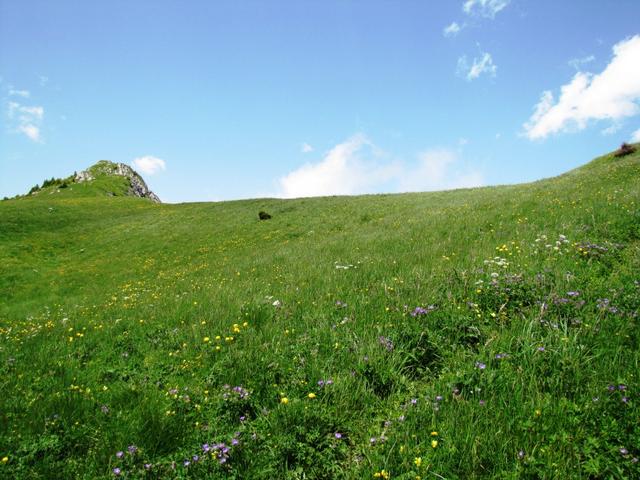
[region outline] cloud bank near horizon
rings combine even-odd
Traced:
[[[446,148],[439,148],[427,150],[418,154],[415,162],[407,162],[393,158],[381,150],[363,134],[356,134],[331,149],[319,161],[307,163],[278,179],[278,190],[275,196],[282,198],[289,198],[376,193],[392,193],[442,190],[480,186],[485,184],[483,175],[477,169],[466,167],[462,162],[457,151]]]

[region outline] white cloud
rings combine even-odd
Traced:
[[[639,129],[632,133],[631,140],[631,142],[638,143],[636,142],[640,142],[640,129]]]
[[[345,195],[363,193],[376,184],[388,180],[391,174],[387,168],[376,165],[376,149],[364,135],[358,134],[331,149],[320,163],[308,163],[279,179],[281,197],[288,198],[333,195]]]
[[[458,156],[454,151],[444,148],[427,150],[418,156],[418,165],[403,171],[399,184],[399,191],[428,191],[476,187],[484,184],[483,176],[476,170],[462,171],[456,167],[459,162]]]
[[[306,164],[279,179],[279,191],[277,196],[287,198],[335,195],[347,195],[382,192],[426,191],[476,186],[483,184],[482,174],[472,169],[462,169],[457,155],[454,150],[444,149],[429,150],[419,155],[417,163],[411,164],[391,159],[379,149],[364,135],[358,134],[335,146],[319,162]]]
[[[640,34],[616,44],[613,48],[613,59],[601,73],[597,74],[578,72],[569,83],[561,87],[559,97],[556,103],[552,91],[544,91],[529,121],[524,124],[525,135],[531,140],[544,138],[551,134],[573,130],[583,130],[591,120],[618,120],[637,115],[640,111],[638,103],[640,97]]]
[[[40,87],[41,86],[43,87],[46,86],[49,80],[50,79],[46,76],[39,76]]]
[[[456,22],[452,22],[452,23],[443,29],[443,35],[446,37],[456,36],[461,30],[464,27],[462,27]]]
[[[312,146],[306,142],[301,145],[301,152],[304,153],[309,153],[313,151],[314,150]]]
[[[621,129],[623,124],[619,123],[613,123],[613,124],[606,128],[601,131],[601,134],[606,135],[611,135],[615,133]]]
[[[466,0],[463,5],[463,12],[469,15],[478,15],[489,18],[494,18],[496,14],[508,6],[511,0]]]
[[[153,156],[144,156],[135,158],[132,163],[135,169],[147,175],[152,175],[156,173],[161,170],[163,171],[166,169],[166,165],[165,161],[159,158]]]
[[[8,92],[10,96],[17,96],[25,98],[29,98],[31,93],[27,90],[17,90],[12,87],[10,87]]]
[[[596,59],[594,55],[590,55],[582,58],[574,58],[570,60],[569,59],[568,65],[575,69],[576,70],[580,70],[581,66],[592,62]]]
[[[40,129],[34,125],[30,124],[26,124],[18,126],[18,131],[24,134],[32,140],[37,142],[40,141]]]
[[[10,131],[23,134],[33,141],[41,142],[40,130],[40,126],[44,117],[44,110],[42,106],[26,106],[14,101],[7,102],[7,114],[9,121]]]
[[[463,56],[458,59],[457,70],[458,75],[463,76],[469,81],[476,79],[482,74],[485,73],[495,78],[497,71],[497,67],[493,62],[492,56],[488,53],[484,52],[481,57],[473,59],[473,63],[469,65],[466,55]]]

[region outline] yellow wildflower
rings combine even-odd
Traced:
[[[316,394],[314,393],[309,393],[308,396],[309,399],[314,399],[316,398]]]
[[[289,400],[287,397],[283,397],[280,399],[280,403],[285,405],[288,404]]]
[[[420,457],[416,457],[414,460],[414,464],[419,468],[422,464],[422,458]]]
[[[438,441],[436,440],[432,440],[431,443],[432,448],[434,448],[435,449],[438,445]]]

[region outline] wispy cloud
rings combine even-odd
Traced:
[[[137,157],[131,162],[135,169],[144,174],[148,175],[152,175],[160,171],[166,170],[166,162],[159,158],[153,156],[147,155],[148,156]]]
[[[445,148],[438,148],[422,152],[418,157],[418,162],[416,166],[404,169],[399,179],[399,186],[398,191],[429,191],[476,187],[485,184],[481,172],[471,169],[464,171],[461,167],[458,154],[453,150]]]
[[[509,5],[510,0],[466,0],[463,5],[463,12],[469,15],[480,15],[480,16],[493,19],[497,13],[501,11]]]
[[[301,144],[301,153],[309,153],[313,151],[314,150],[312,146],[306,142]]]
[[[443,29],[443,35],[446,37],[451,37],[455,36],[461,31],[464,26],[465,25],[461,26],[456,22],[452,22],[452,23]]]
[[[41,142],[40,127],[44,117],[44,108],[41,106],[26,106],[14,101],[7,102],[7,115],[9,122],[9,130],[14,132],[23,134],[31,140],[37,142]]]
[[[19,90],[15,89],[11,86],[8,91],[9,96],[18,96],[24,98],[29,98],[31,93],[27,90]]]
[[[419,155],[416,162],[410,163],[392,159],[362,134],[357,134],[332,148],[322,159],[314,163],[308,163],[280,178],[277,196],[287,198],[316,196],[361,194],[365,193],[419,191],[447,189],[483,185],[483,176],[476,170],[462,168],[456,151],[448,149],[437,149],[425,151]]]
[[[635,143],[640,142],[640,129],[639,129],[632,133],[630,141]]]
[[[618,43],[613,47],[613,59],[600,74],[578,72],[569,83],[561,87],[559,97],[556,103],[552,91],[544,91],[529,120],[524,125],[524,134],[531,140],[542,139],[554,133],[583,130],[593,120],[610,120],[614,121],[637,115],[640,111],[638,103],[640,98],[640,34]]]
[[[604,135],[610,135],[614,134],[619,131],[622,127],[622,123],[613,123],[613,124],[606,128],[600,132]]]
[[[497,73],[497,67],[493,62],[492,56],[489,53],[485,52],[479,57],[474,58],[472,63],[470,65],[466,55],[463,56],[458,59],[457,70],[458,75],[465,77],[469,81],[476,79],[482,74],[486,74],[492,77],[495,77]]]
[[[575,69],[575,70],[579,70],[583,67],[582,66],[592,62],[596,59],[594,55],[590,55],[580,58],[574,58],[568,61],[568,65]]]

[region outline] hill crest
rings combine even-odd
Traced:
[[[75,183],[80,183],[92,181],[101,176],[120,176],[129,179],[129,187],[126,195],[143,198],[147,198],[156,203],[162,203],[157,195],[149,189],[143,178],[134,170],[130,166],[123,163],[117,163],[106,160],[102,160],[85,170],[75,174],[74,179]]]

